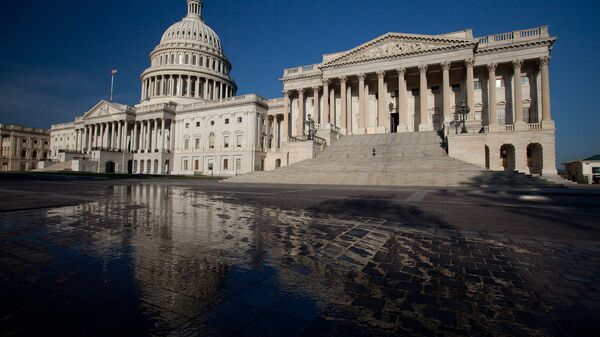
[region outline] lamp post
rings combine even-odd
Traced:
[[[466,118],[469,113],[470,113],[470,109],[467,105],[465,101],[463,100],[460,106],[456,108],[455,115],[455,121],[462,121],[462,126],[461,133],[468,133],[468,132],[466,124]]]
[[[311,114],[308,114],[307,117],[307,121],[305,121],[305,125],[307,126],[308,136],[308,140],[314,140],[315,135],[316,133],[315,122],[312,118]]]

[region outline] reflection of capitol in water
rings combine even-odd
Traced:
[[[352,308],[351,304],[356,295],[353,290],[377,287],[361,272],[390,237],[389,233],[373,228],[358,234],[354,232],[358,225],[368,229],[371,224],[332,218],[315,218],[310,214],[245,204],[243,199],[205,194],[183,186],[147,184],[112,186],[106,189],[107,198],[101,201],[52,211],[52,217],[60,218],[59,231],[83,232],[89,241],[81,247],[107,264],[112,272],[122,272],[111,268],[111,263],[123,263],[130,274],[118,276],[134,280],[135,291],[145,313],[170,323],[169,313],[193,317],[229,294],[232,278],[241,277],[232,270],[268,273],[273,282],[268,285],[273,291],[299,295],[314,301],[321,310],[332,305],[354,310],[364,310],[364,308]],[[154,306],[168,310],[153,312]],[[381,293],[374,288],[370,293]]]

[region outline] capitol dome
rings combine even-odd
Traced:
[[[205,46],[211,48],[220,53],[224,52],[222,51],[220,39],[216,33],[200,19],[200,16],[191,14],[193,15],[189,15],[179,22],[174,24],[165,31],[161,40],[161,44],[194,42]]]
[[[189,14],[180,21],[172,25],[165,31],[158,46],[150,53],[151,65],[142,75],[142,101],[163,102],[172,101],[183,103],[189,103],[199,100],[217,100],[235,96],[238,87],[230,76],[231,66],[224,52],[220,39],[214,30],[207,25],[202,18],[202,0],[187,0]]]

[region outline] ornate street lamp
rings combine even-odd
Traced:
[[[466,124],[467,116],[470,112],[470,108],[469,108],[464,100],[463,100],[460,106],[456,108],[455,115],[455,122],[462,121],[462,126],[461,133],[468,133],[468,132]]]
[[[307,117],[307,121],[305,121],[305,125],[307,126],[308,136],[308,140],[314,140],[316,133],[315,121],[312,118],[311,114],[308,114]]]

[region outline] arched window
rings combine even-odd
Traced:
[[[192,64],[195,65],[197,64],[197,56],[195,55],[193,55],[192,60]]]
[[[184,64],[187,64],[185,65],[189,64],[189,55],[187,54],[186,53],[185,58]]]
[[[214,133],[210,133],[209,138],[209,147],[210,149],[214,149],[215,147],[215,137]]]
[[[170,64],[174,64],[175,62],[175,54],[171,54],[171,57]]]

